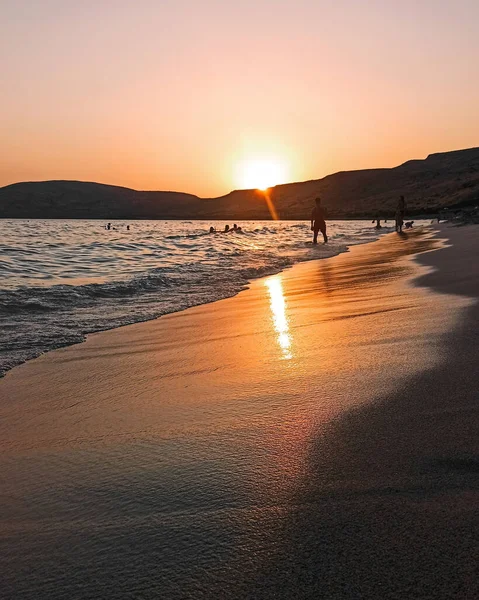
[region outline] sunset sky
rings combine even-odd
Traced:
[[[390,166],[433,152],[479,146],[479,0],[257,0],[35,0],[1,0],[0,5],[0,45],[1,67],[0,100],[0,185],[26,180],[75,179],[102,182],[142,189],[169,189],[216,197],[244,184],[243,165],[265,160],[280,164],[283,178],[290,181],[313,179],[340,170]]]

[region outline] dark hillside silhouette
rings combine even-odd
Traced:
[[[279,217],[285,219],[305,219],[309,218],[311,203],[319,194],[331,218],[371,216],[393,217],[399,195],[407,196],[408,215],[435,212],[446,207],[451,208],[479,204],[479,148],[430,155],[424,160],[412,160],[394,168],[338,172],[321,179],[275,186],[269,192]],[[0,188],[0,218],[28,218],[175,219],[225,219],[229,220],[268,219],[270,215],[262,194],[254,190],[237,190],[219,198],[205,199],[186,193],[154,191],[137,191],[132,189],[94,183],[69,181],[19,183]]]

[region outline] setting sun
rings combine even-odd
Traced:
[[[243,162],[239,165],[238,172],[238,185],[244,189],[254,189],[265,190],[276,185],[288,182],[288,169],[285,163],[279,160],[273,159],[251,159]]]

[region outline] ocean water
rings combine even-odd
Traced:
[[[211,224],[222,230],[224,223],[192,221],[135,221],[127,223],[122,221],[112,223],[113,229],[106,231],[104,223],[94,220],[0,220],[0,375],[17,365],[46,351],[83,341],[86,334],[146,320],[201,304],[235,295],[253,279],[275,273],[297,262],[333,256],[347,250],[348,246],[377,239],[378,235],[370,221],[333,221],[328,223],[329,244],[312,247],[308,222],[272,221],[241,223],[243,233],[208,235]]]

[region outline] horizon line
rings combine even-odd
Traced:
[[[226,193],[218,196],[204,197],[193,193],[173,190],[167,190],[153,189],[149,190],[139,189],[111,183],[105,183],[97,181],[73,179],[53,179],[25,180],[13,182],[0,187],[0,191],[13,186],[25,184],[46,183],[75,183],[90,184],[121,189],[139,193],[167,193],[192,196],[201,200],[216,200],[237,192],[251,192],[266,191],[278,188],[284,186],[298,185],[323,180],[329,177],[344,173],[355,173],[363,171],[370,171],[393,170],[415,161],[423,162],[434,156],[475,150],[479,150],[479,146],[429,153],[425,158],[412,158],[392,167],[374,167],[359,169],[353,169],[336,171],[328,174],[322,177],[309,179],[298,181],[292,181],[274,185],[264,190],[260,190],[257,188],[244,188],[233,189]]]

